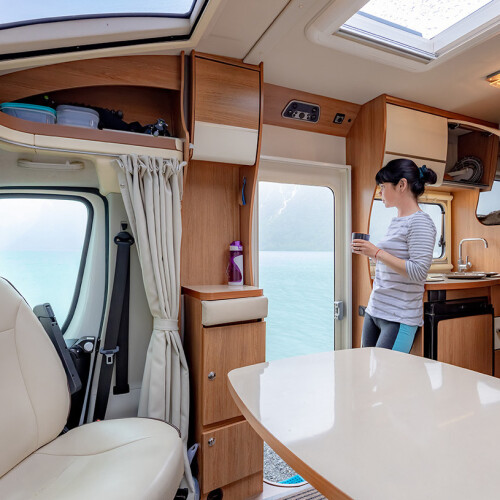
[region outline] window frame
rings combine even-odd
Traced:
[[[194,33],[206,11],[210,11],[209,18],[213,13],[215,6],[208,8],[209,4],[216,3],[220,0],[196,0],[188,17],[173,14],[168,16],[151,14],[145,15],[118,15],[72,16],[50,19],[27,23],[14,23],[0,28],[0,62],[44,56],[54,56],[59,54],[78,53],[97,50],[112,49],[115,55],[117,49],[138,46],[157,46],[157,44],[167,44],[164,49],[175,42],[190,41],[194,37]]]
[[[358,13],[359,9],[366,4],[368,0],[330,0],[329,4],[305,27],[305,35],[309,41],[335,50],[344,52],[409,71],[416,72],[426,71],[487,39],[495,34],[495,27],[500,19],[500,13],[493,16],[474,29],[468,28],[468,33],[452,40],[450,38],[454,31],[462,28],[470,22],[471,15],[445,30],[440,34],[442,47],[440,47],[438,57],[430,60],[418,54],[400,50],[395,47],[385,46],[344,33],[339,32],[344,24]],[[487,5],[475,12],[487,17],[492,6]],[[493,8],[499,5],[493,4]],[[487,8],[488,12],[482,10]]]
[[[447,28],[430,39],[424,38],[413,33],[409,30],[392,26],[383,20],[379,21],[373,16],[364,15],[357,12],[342,25],[336,34],[342,34],[374,45],[392,49],[399,53],[415,57],[426,63],[430,62],[453,50],[463,44],[471,41],[489,29],[500,17],[498,13],[494,15],[500,4],[500,0],[494,0]]]
[[[75,312],[80,294],[88,253],[92,230],[94,223],[94,209],[91,202],[87,199],[77,195],[58,194],[32,193],[3,193],[0,189],[0,200],[5,199],[45,199],[68,200],[77,201],[83,203],[87,210],[87,221],[79,267],[74,289],[73,296],[68,313],[61,328],[62,333],[64,334],[71,322]]]
[[[495,183],[498,183],[500,189],[500,171],[497,171],[492,183],[490,191],[480,191],[479,193],[475,212],[476,218],[483,226],[490,227],[500,226],[500,222],[495,224],[485,224],[482,219],[479,218],[480,216],[484,218],[493,213],[500,211],[500,204],[497,210],[494,210],[488,214],[478,214],[478,210],[481,197],[483,193],[486,195],[492,191]]]

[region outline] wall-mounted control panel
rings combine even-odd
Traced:
[[[320,108],[318,105],[295,100],[289,102],[282,112],[282,117],[289,118],[314,123],[318,122],[320,114]]]

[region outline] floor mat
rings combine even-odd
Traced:
[[[297,492],[280,498],[280,500],[327,500],[324,496],[316,490],[311,487]]]

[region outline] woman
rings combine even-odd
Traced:
[[[376,264],[375,278],[372,291],[366,311],[362,334],[362,347],[381,347],[408,353],[411,349],[417,328],[423,324],[423,301],[424,283],[431,264],[436,235],[436,229],[430,216],[419,208],[417,200],[424,191],[426,183],[435,183],[437,178],[436,173],[424,166],[420,168],[410,159],[397,159],[391,161],[377,173],[375,180],[380,187],[382,200],[386,208],[393,207],[398,208],[398,216],[393,218],[386,234],[378,247],[367,241],[360,239],[352,240],[352,252],[370,257]]]

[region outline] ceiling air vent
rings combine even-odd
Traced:
[[[300,101],[293,100],[289,102],[282,112],[282,117],[289,118],[314,123],[318,122],[320,114],[320,109],[319,105]]]

